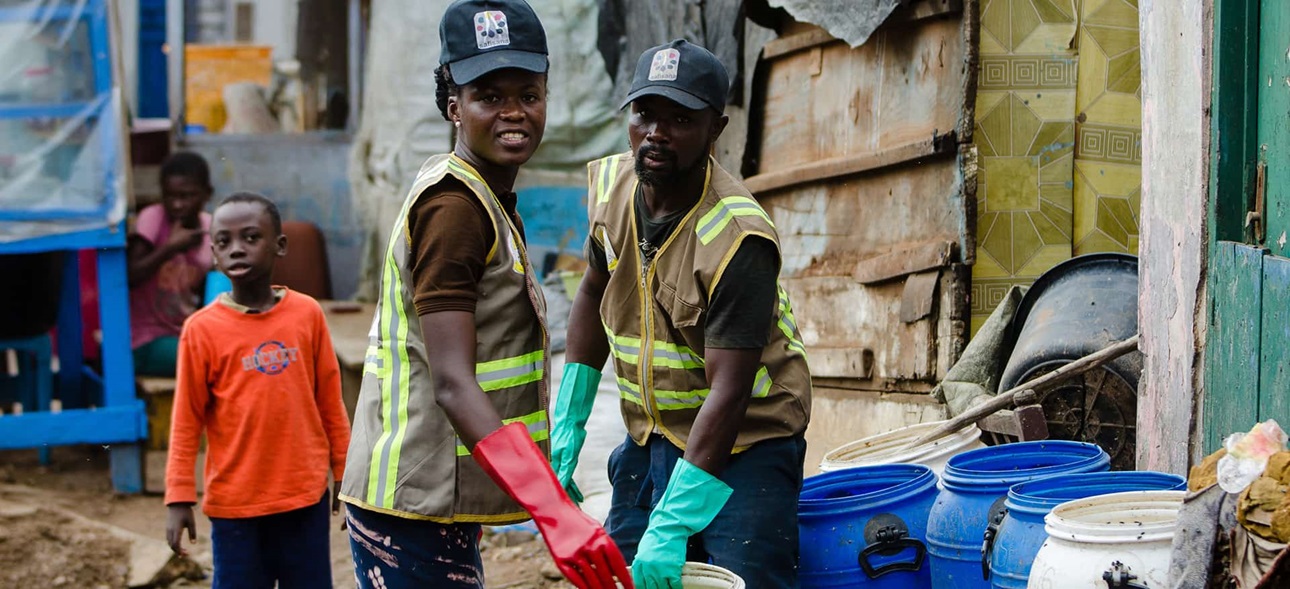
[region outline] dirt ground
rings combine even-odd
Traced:
[[[49,467],[39,465],[36,451],[0,451],[0,587],[64,587],[70,589],[114,589],[126,587],[129,561],[124,541],[66,514],[75,514],[164,542],[165,511],[160,493],[160,474],[164,469],[164,452],[149,453],[147,494],[132,496],[117,495],[111,488],[107,453],[102,447],[55,447]],[[509,531],[498,533],[489,530],[482,544],[487,585],[491,589],[549,589],[573,587],[560,579],[543,543],[527,532]],[[208,587],[211,562],[208,520],[198,514],[198,542],[189,549],[196,566],[186,572],[181,565],[176,574],[205,575],[205,579],[178,579],[167,586],[191,588]],[[356,587],[346,532],[339,530],[339,516],[330,536],[334,584],[337,589],[352,589]]]

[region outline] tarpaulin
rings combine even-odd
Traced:
[[[608,71],[614,80],[613,95],[621,98],[627,95],[638,58],[647,49],[681,38],[704,47],[716,55],[729,72],[732,91],[730,101],[740,103],[743,35],[743,0],[599,0],[598,45]]]
[[[1014,285],[1009,289],[981,328],[968,344],[958,361],[948,370],[943,381],[934,388],[932,395],[938,400],[946,403],[952,415],[959,415],[977,403],[982,402],[998,393],[1000,378],[1012,351],[1008,336],[1018,308],[1027,288]]]
[[[122,99],[116,47],[108,42],[115,24],[106,3],[65,0],[37,0],[7,4],[0,12],[0,243],[111,227],[123,221],[128,200]]]
[[[785,9],[796,21],[814,24],[823,28],[831,35],[846,42],[853,48],[863,45],[897,7],[908,2],[908,0],[767,0],[770,6]]]

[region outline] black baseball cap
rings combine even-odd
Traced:
[[[624,108],[638,98],[648,95],[660,95],[693,110],[712,108],[722,113],[728,97],[729,79],[725,66],[709,50],[678,38],[670,43],[646,50],[639,58],[629,93],[620,108]]]
[[[543,74],[548,70],[548,52],[545,32],[537,16],[525,0],[457,0],[448,6],[440,23],[439,31],[441,42],[440,63],[449,65],[453,81],[458,84],[467,84],[486,74],[499,69],[515,68]]]

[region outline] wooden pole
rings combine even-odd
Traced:
[[[935,429],[919,437],[904,447],[911,448],[938,440],[976,422],[982,418],[1010,405],[1017,394],[1025,390],[1030,389],[1041,392],[1071,377],[1079,375],[1101,366],[1138,348],[1139,336],[1136,334],[1130,338],[1107,347],[1062,366],[1048,373],[1012,388],[968,409]]]

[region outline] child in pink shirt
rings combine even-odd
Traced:
[[[172,377],[175,373],[179,334],[185,319],[200,307],[205,278],[213,266],[209,230],[211,216],[203,211],[212,194],[209,166],[199,154],[178,151],[162,164],[160,176],[163,202],[139,210],[128,248],[128,268],[130,292],[132,343],[136,373]]]

